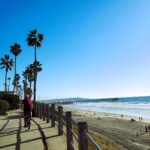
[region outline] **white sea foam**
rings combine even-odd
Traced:
[[[150,103],[148,102],[149,103],[143,102],[145,103],[141,102],[143,103],[137,102],[101,102],[97,103],[83,103],[79,104],[67,105],[66,107],[77,109],[89,110],[91,111],[106,112],[118,114],[128,115],[133,116],[141,117],[150,119]]]

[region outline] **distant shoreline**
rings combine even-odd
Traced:
[[[113,101],[111,100],[113,99],[101,100],[103,99],[93,99],[75,98],[62,99],[51,101],[44,101],[42,102],[49,103],[53,103],[57,105],[64,105],[64,107],[68,107],[78,109],[95,111],[100,112],[105,112],[117,114],[126,116],[141,117],[149,120],[150,118],[150,97],[148,96],[144,96],[146,97],[138,97],[120,98]]]
[[[79,111],[84,113],[85,112],[90,112],[92,114],[93,113],[94,114],[95,113],[96,114],[95,117],[100,117],[98,116],[105,117],[114,118],[126,120],[130,121],[131,119],[135,119],[135,121],[137,121],[145,123],[150,123],[150,119],[144,118],[141,119],[143,120],[139,120],[140,115],[139,117],[135,116],[127,115],[123,115],[123,117],[121,117],[122,114],[111,113],[107,112],[103,112],[90,110],[77,109],[73,108],[68,108],[64,107],[65,110],[69,110],[74,112],[75,111]]]

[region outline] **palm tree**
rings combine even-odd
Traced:
[[[20,79],[20,75],[19,74],[15,74],[15,76],[12,84],[15,86],[13,87],[17,87],[19,84]]]
[[[19,82],[20,82],[20,76],[21,75],[17,74],[15,76],[12,84],[16,87],[16,93],[18,96],[21,90],[21,86]]]
[[[22,99],[22,86],[19,84],[18,83],[16,90],[17,91],[16,94],[20,97],[18,98]]]
[[[9,70],[12,70],[13,64],[13,60],[12,58],[11,60],[9,55],[4,55],[4,58],[1,58],[0,61],[0,65],[2,66],[1,69],[4,69],[4,67],[6,72],[5,73],[5,91],[7,91],[7,75]]]
[[[26,91],[28,84],[26,80],[21,81],[23,82],[23,84],[24,96],[25,98],[26,92]]]
[[[32,83],[34,80],[34,69],[33,64],[30,64],[26,69],[27,74],[27,78],[30,84],[30,90],[32,87]]]
[[[30,31],[28,35],[27,42],[29,46],[33,46],[34,48],[34,61],[35,65],[34,68],[35,66],[34,73],[34,101],[36,101],[36,89],[37,75],[37,63],[36,65],[37,61],[36,50],[37,47],[41,47],[41,44],[43,40],[43,34],[37,33],[37,30],[35,29],[31,31]]]
[[[22,74],[26,82],[27,82],[28,74],[27,70],[25,70],[25,72],[24,70]]]
[[[42,64],[39,63],[41,62],[37,61],[36,64],[34,61],[33,65],[37,72],[41,72],[42,70]]]
[[[34,69],[35,70],[36,70],[36,78],[38,74],[37,73],[41,72],[42,70],[42,64],[38,61],[37,61],[33,63]],[[36,86],[34,87],[36,88]],[[36,89],[34,90],[36,91]]]
[[[10,89],[10,82],[11,78],[9,76],[8,81],[9,81],[8,86],[8,92]]]
[[[23,85],[24,93],[24,98],[26,94],[26,90],[28,85],[27,81],[28,79],[28,70],[26,68],[25,72],[24,70],[22,74],[24,78],[23,83],[24,87]]]
[[[16,74],[17,73],[16,69],[17,57],[21,52],[22,50],[21,51],[21,46],[19,44],[15,43],[14,45],[10,46],[10,51],[15,57],[15,65],[14,78]],[[15,89],[15,87],[16,83],[15,85],[14,83],[13,93]],[[16,80],[15,79],[15,81],[16,81]]]

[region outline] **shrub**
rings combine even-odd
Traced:
[[[9,107],[9,105],[7,101],[5,100],[0,100],[0,115],[5,115]]]
[[[19,101],[19,96],[11,94],[5,94],[0,98],[6,100],[9,104],[9,108],[12,109],[18,109],[19,108],[19,104],[20,100]]]

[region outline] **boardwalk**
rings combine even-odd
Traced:
[[[38,118],[33,118],[33,120],[31,122],[31,129],[29,130],[23,127],[23,124],[22,111],[18,110],[16,112],[15,110],[12,114],[5,117],[0,117],[0,149],[3,150],[31,150],[29,149],[38,150],[43,150],[41,149],[48,150],[46,149],[53,150],[60,150],[60,146],[61,148],[61,150],[66,150],[66,138],[64,135],[58,136],[58,132],[56,128],[54,126],[53,129],[50,125],[50,123],[47,123],[43,121]]]

